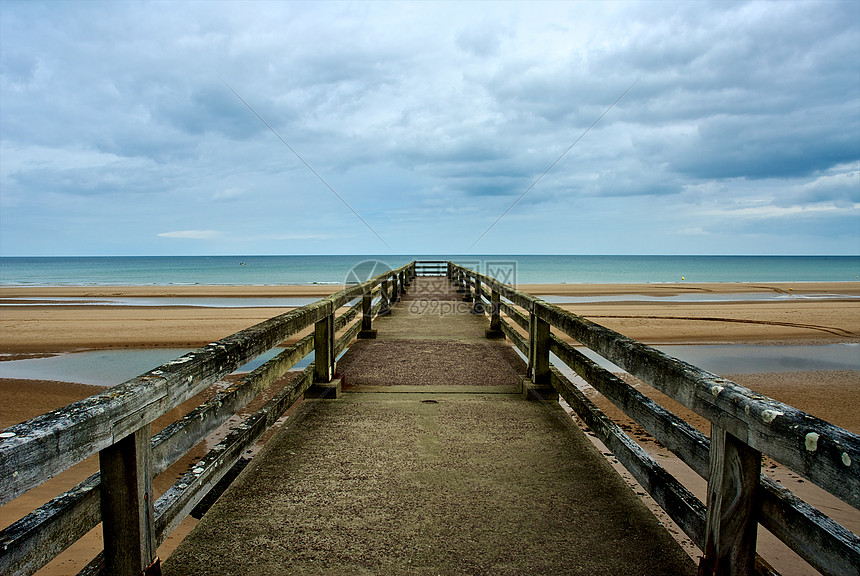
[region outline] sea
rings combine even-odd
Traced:
[[[331,255],[292,255],[284,256],[26,257],[0,257],[0,286],[125,286],[242,285],[246,286],[340,284],[401,266],[413,260],[450,260],[510,284],[668,283],[675,282],[795,282],[860,281],[860,256],[711,256],[527,255]]]
[[[0,257],[0,286],[147,286],[244,285],[248,286],[338,284],[361,280],[415,260],[451,260],[510,284],[609,283],[860,281],[860,256],[720,256],[468,255],[405,255],[339,256],[171,256],[145,257]],[[821,346],[734,346],[724,349],[713,346],[677,346],[666,352],[716,372],[840,369],[860,370],[860,346],[852,343]],[[96,351],[57,355],[52,357],[0,362],[0,377],[54,380],[113,385],[190,351],[182,349]],[[193,306],[302,306],[315,298],[243,299],[195,298]],[[148,302],[136,297],[133,302],[120,299],[98,303],[120,305],[189,305],[188,299],[151,298]],[[691,295],[677,296],[678,301],[700,301],[704,298],[750,299],[761,295]],[[591,301],[593,297],[545,297],[555,303]],[[241,370],[248,371],[269,357],[265,355]],[[60,298],[57,303],[69,303],[70,298]],[[785,297],[777,293],[765,297]]]

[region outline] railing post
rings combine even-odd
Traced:
[[[468,272],[465,272],[463,276],[464,280],[463,298],[461,299],[465,302],[473,302],[471,291],[471,278]]]
[[[475,287],[474,300],[474,304],[471,313],[479,315],[483,315],[484,311],[482,295],[482,286],[481,282],[480,277],[476,276],[474,285]]]
[[[527,398],[535,398],[547,401],[558,401],[558,395],[550,382],[550,325],[539,314],[540,302],[532,302],[529,317],[529,354],[528,379],[523,381],[523,395]]]
[[[755,556],[758,521],[754,499],[760,478],[761,454],[713,422],[711,428],[710,461],[710,474],[708,484],[705,556],[700,560],[699,572],[700,576],[749,576],[755,573]]]
[[[550,328],[549,324],[540,318],[533,309],[530,313],[530,350],[529,374],[534,384],[544,384],[549,382],[549,342]]]
[[[373,316],[372,309],[372,292],[369,291],[362,295],[362,325],[357,337],[361,339],[375,339],[377,336],[377,331],[372,328],[372,320]]]
[[[154,530],[150,425],[148,424],[138,430],[99,452],[99,460],[101,475],[101,512],[106,572],[111,575],[126,576],[138,576],[148,568],[160,574],[159,560],[156,556],[157,545]]]
[[[392,282],[392,288],[391,292],[390,303],[397,303],[400,299],[400,295],[399,278],[398,274],[394,274],[391,276]]]
[[[492,339],[504,338],[504,334],[501,329],[500,306],[500,293],[493,287],[491,294],[491,304],[490,327],[486,332],[486,337]]]
[[[458,294],[462,294],[465,292],[464,273],[461,268],[455,271],[455,279],[456,291]]]
[[[380,310],[377,316],[387,316],[391,314],[390,306],[389,285],[389,281],[390,280],[386,279],[381,282],[380,295],[381,301]]]
[[[335,359],[334,354],[335,335],[334,326],[334,304],[333,300],[328,300],[328,306],[327,313],[324,318],[314,324],[314,381],[311,387],[305,392],[305,396],[311,398],[320,398],[324,397],[337,398],[341,390],[341,380],[333,379]]]

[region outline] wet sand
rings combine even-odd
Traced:
[[[285,311],[290,308],[217,308],[60,304],[34,303],[40,299],[53,298],[216,297],[324,297],[341,287],[337,286],[196,287],[114,287],[0,288],[0,358],[9,359],[77,350],[98,349],[202,346]],[[760,291],[793,296],[829,294],[833,299],[788,298],[779,300],[739,302],[626,302],[563,304],[565,308],[647,343],[757,343],[816,344],[860,341],[860,283],[854,283],[753,284],[538,285],[519,287],[536,294],[577,296],[600,295],[668,295],[694,293],[747,294]],[[738,375],[734,379],[739,383],[856,432],[860,432],[856,409],[860,398],[860,373],[852,371]],[[0,379],[0,429],[98,392],[101,388],[80,384]],[[98,469],[96,460],[90,459],[0,509],[0,524],[4,527],[56,494],[76,484]],[[774,469],[784,483],[858,533],[860,523],[856,511],[827,496],[791,474]],[[40,574],[74,574],[101,549],[100,533],[96,530],[44,569]],[[704,483],[665,453],[659,457],[681,480],[699,490]],[[784,552],[772,552],[780,555],[780,568],[785,575],[810,573]],[[195,521],[189,519],[159,551],[164,557]],[[705,422],[676,405],[679,414],[697,426],[706,426]],[[199,398],[171,414],[172,420],[203,400]],[[171,482],[176,469],[159,482],[158,490],[164,490]],[[35,305],[11,304],[4,298],[25,298]],[[764,539],[760,551],[779,550]],[[183,472],[191,460],[177,464]],[[636,438],[648,445],[648,440],[637,433]],[[658,453],[660,448],[652,443],[649,448]]]

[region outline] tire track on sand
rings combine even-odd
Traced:
[[[849,337],[856,338],[859,334],[839,328],[819,325],[787,322],[756,320],[711,317],[656,316],[644,315],[590,315],[589,318],[594,319],[598,318],[635,319],[675,320],[750,324],[776,326],[807,329],[820,331],[842,337]]]

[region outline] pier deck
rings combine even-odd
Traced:
[[[163,565],[164,575],[221,574],[620,574],[695,574],[695,565],[556,403],[523,399],[518,378],[527,368],[510,343],[486,339],[487,317],[473,314],[444,277],[417,277],[390,315],[375,320],[377,338],[355,342],[337,364],[344,391],[337,400],[304,400],[287,423],[228,489]]]

